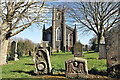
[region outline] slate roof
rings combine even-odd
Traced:
[[[51,32],[52,30],[52,26],[51,26],[44,31],[48,31]],[[72,31],[74,30],[74,29],[70,27],[67,25],[66,24],[66,28]]]

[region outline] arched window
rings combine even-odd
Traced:
[[[71,33],[69,36],[69,41],[71,41]]]
[[[57,40],[61,40],[61,29],[59,28],[57,28]]]
[[[68,46],[71,46],[71,34],[68,34]]]
[[[60,13],[58,13],[58,19],[60,19]]]

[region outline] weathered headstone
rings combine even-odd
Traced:
[[[51,68],[52,70],[51,66],[49,53],[47,49],[39,49],[36,54],[35,57],[35,64],[36,72],[39,74],[50,74],[51,72]]]
[[[107,56],[106,51],[105,44],[100,44],[99,47],[99,59],[106,59]]]
[[[43,47],[43,40],[41,40],[40,47]]]
[[[99,50],[99,59],[106,59],[106,54],[105,41],[104,36],[102,36],[100,41]],[[103,35],[103,34],[102,33],[102,35]]]
[[[15,61],[20,60],[18,58],[18,54],[15,54],[15,58],[14,59]]]
[[[99,52],[98,42],[98,38],[96,36],[95,43],[95,52]]]
[[[17,42],[13,41],[11,44],[11,54],[10,55],[11,59],[14,59],[15,61],[15,54],[17,54]]]
[[[48,47],[49,46],[47,42],[45,46]]]
[[[88,74],[87,61],[88,60],[84,59],[81,58],[76,57],[71,59],[65,61],[66,74],[65,72],[67,78],[68,77],[80,77],[82,73],[83,74],[86,74],[84,75]]]
[[[83,46],[80,42],[76,42],[78,43],[75,43],[74,48],[74,57],[82,57],[83,55],[82,51],[83,53]]]
[[[45,41],[41,40],[41,46],[40,44],[39,49],[48,49],[50,56],[52,53],[52,51],[50,46],[49,45],[49,41]]]
[[[29,56],[31,56],[31,51],[29,49]]]
[[[85,45],[86,51],[88,51],[88,45]]]
[[[107,56],[107,67],[108,73],[112,72],[116,75],[119,75],[120,77],[120,29],[119,24],[117,27],[113,27],[110,31],[105,33],[106,36],[105,37],[106,48]]]
[[[59,46],[57,46],[57,53],[59,53]]]
[[[66,45],[66,51],[69,52],[68,45]]]

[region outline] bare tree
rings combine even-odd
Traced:
[[[45,16],[44,18],[45,14],[43,14],[44,8],[43,6],[45,5],[45,2],[36,2],[33,0],[27,0],[29,1],[23,0],[21,2],[21,0],[14,2],[16,0],[12,1],[14,0],[10,0],[8,1],[3,2],[3,0],[0,5],[0,20],[1,36],[1,51],[0,56],[1,56],[0,60],[1,58],[0,62],[1,62],[0,64],[5,64],[6,62],[6,57],[8,46],[9,39],[13,36],[19,33],[25,29],[29,27],[34,23],[41,24],[39,23],[44,22],[45,18]]]
[[[72,18],[79,23],[80,23],[79,29],[81,29],[81,31],[85,32],[89,32],[93,31],[96,35],[98,40],[98,46],[99,46],[101,38],[103,37],[105,32],[107,31],[117,23],[118,23],[118,22],[120,18],[118,13],[119,9],[118,10],[119,4],[119,2],[76,2],[72,3],[67,3],[67,8],[68,6],[67,13],[70,14],[71,19]]]

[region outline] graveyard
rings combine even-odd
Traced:
[[[20,78],[52,78],[61,79],[65,79],[65,60],[70,59],[74,57],[74,54],[73,54],[69,52],[64,53],[60,52],[61,53],[53,53],[51,57],[50,56],[51,62],[51,63],[53,70],[52,69],[53,74],[51,75],[39,75],[35,73],[35,69],[33,61],[31,56],[27,55],[22,58],[18,61],[9,61],[7,65],[3,65],[2,68],[2,77],[5,78],[17,78],[15,77]],[[97,59],[99,58],[99,54],[96,52],[95,54],[93,51],[89,52],[89,53],[85,51],[84,53],[83,51],[84,57],[81,57],[88,60],[88,70],[91,75],[94,75],[95,78],[99,77],[103,78],[107,78],[106,73],[107,66],[106,65],[106,61],[105,59],[101,60]]]
[[[63,80],[96,79],[120,79],[120,23],[119,25],[120,11],[119,2],[111,3],[113,2],[72,2],[58,3],[42,1],[34,2],[34,0],[26,2],[18,1],[19,2],[14,2],[11,0],[10,1],[0,2],[0,9],[2,10],[0,13],[0,28],[0,79],[6,80],[7,79],[28,79],[51,80]]]

